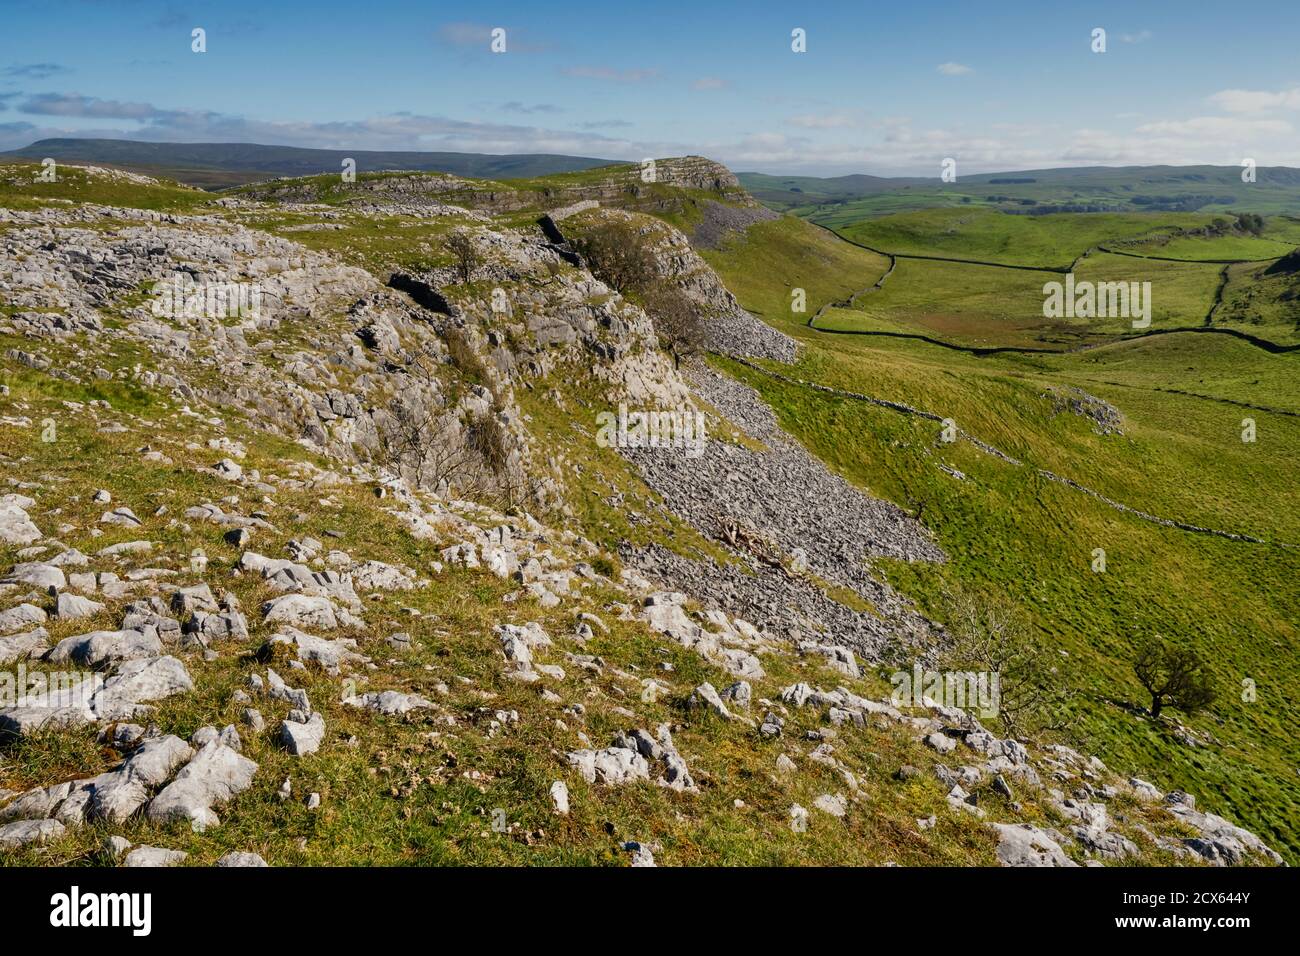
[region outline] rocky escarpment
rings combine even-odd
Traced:
[[[144,385],[164,387],[186,401],[198,398],[245,413],[295,439],[338,456],[398,459],[406,455],[415,421],[455,445],[475,422],[495,415],[502,438],[501,465],[494,477],[481,468],[467,470],[465,483],[515,493],[525,482],[526,435],[509,411],[508,395],[498,403],[482,388],[454,394],[449,375],[437,374],[451,359],[440,335],[446,320],[383,288],[373,276],[283,239],[206,216],[169,216],[107,230],[80,225],[140,218],[128,209],[0,211],[0,220],[10,225],[0,272],[11,302],[51,323],[58,315],[85,327],[87,340],[73,343],[74,357],[62,363],[61,374],[86,378],[129,375]],[[99,351],[117,342],[145,348],[160,359],[156,368],[103,370]],[[217,289],[245,295],[243,303],[209,301]],[[36,331],[21,312],[13,328]],[[297,341],[280,335],[291,328],[303,331]],[[28,361],[45,363],[38,346]],[[67,336],[56,326],[48,334]]]
[[[184,400],[202,399],[263,421],[283,434],[341,458],[388,463],[418,483],[445,493],[487,493],[548,508],[560,501],[554,479],[534,457],[511,393],[520,376],[547,376],[560,362],[582,362],[629,400],[677,406],[687,394],[665,357],[647,348],[653,335],[649,318],[584,272],[573,270],[541,237],[478,228],[471,233],[482,257],[481,277],[502,287],[501,294],[452,302],[439,289],[457,283],[451,269],[388,283],[281,238],[206,216],[166,216],[105,206],[0,212],[0,221],[9,225],[0,278],[16,311],[7,325],[36,343],[18,359],[39,368],[53,366],[38,344],[45,338],[70,340],[75,356],[60,363],[58,374],[82,378],[131,376],[144,385],[165,387]],[[229,286],[257,291],[257,314],[212,315],[206,306],[188,315],[180,304],[187,291]],[[161,359],[158,368],[107,371],[96,352],[111,341],[146,348]],[[138,290],[159,288],[175,297],[177,308],[161,308],[158,294],[138,303]],[[108,221],[126,224],[113,229],[94,228]]]
[[[662,212],[682,208],[687,199],[679,190],[691,190],[712,193],[729,203],[761,209],[726,167],[699,156],[653,160],[653,167],[641,164],[614,165],[584,172],[543,178],[527,186],[514,187],[508,182],[486,182],[440,173],[389,173],[366,175],[344,185],[335,176],[279,179],[239,189],[239,196],[284,203],[313,203],[327,197],[367,205],[407,207],[408,211],[451,205],[498,214],[536,209],[549,210],[588,200],[620,207]]]
[[[599,228],[611,218],[632,222],[652,246],[654,266],[659,277],[681,290],[699,311],[705,348],[738,357],[769,359],[785,363],[793,362],[798,351],[794,340],[745,311],[709,265],[700,257],[684,234],[661,220],[623,210],[586,206],[565,215],[559,222],[552,217],[548,228],[558,237],[570,237]]]
[[[701,157],[655,160],[650,182],[644,180],[642,165],[618,166],[568,177],[552,177],[531,188],[512,189],[508,183],[481,183],[443,174],[385,174],[344,184],[332,178],[278,180],[244,190],[241,194],[255,199],[314,206],[323,197],[340,200],[352,207],[377,212],[418,216],[473,215],[515,213],[525,210],[545,210],[538,223],[543,236],[550,244],[550,255],[581,265],[566,241],[566,233],[609,215],[628,215],[620,210],[661,213],[682,211],[686,202],[702,211],[702,219],[694,233],[704,247],[721,241],[728,233],[773,216],[746,193],[728,168]],[[797,350],[793,340],[746,313],[692,246],[693,240],[662,220],[647,217],[637,220],[645,230],[654,234],[660,273],[682,288],[700,308],[708,325],[708,347],[733,355],[791,362]],[[498,242],[499,233],[484,227],[478,233],[490,246]],[[711,197],[695,200],[682,190],[707,191]],[[447,282],[455,275],[449,268],[436,281]],[[512,278],[496,270],[488,278]]]

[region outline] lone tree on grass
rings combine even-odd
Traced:
[[[1134,672],[1139,682],[1151,697],[1150,711],[1153,718],[1158,718],[1165,706],[1190,714],[1210,706],[1216,698],[1216,690],[1200,656],[1192,648],[1171,646],[1156,636],[1141,642],[1136,649],[1133,661]]]

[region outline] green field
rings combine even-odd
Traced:
[[[883,287],[859,298],[855,309],[830,309],[817,327],[923,335],[960,345],[1098,346],[1071,353],[974,355],[911,338],[837,335],[782,321],[805,345],[792,377],[896,401],[943,415],[1023,463],[1014,466],[964,443],[940,444],[935,423],[781,381],[722,360],[728,371],[754,386],[777,410],[783,425],[836,470],[861,486],[922,514],[952,559],[947,565],[882,565],[897,586],[941,618],[940,596],[949,585],[993,587],[1012,596],[1032,617],[1042,639],[1062,651],[1062,664],[1082,693],[1074,707],[1073,730],[1113,767],[1203,794],[1202,803],[1275,839],[1292,862],[1300,858],[1300,741],[1290,731],[1300,711],[1288,689],[1300,669],[1300,487],[1294,471],[1300,456],[1300,353],[1276,354],[1224,335],[1187,333],[1126,340],[1134,332],[1119,320],[1049,322],[1041,317],[1042,285],[1050,273],[901,258]],[[843,232],[885,250],[1034,264],[1064,264],[1094,244],[1185,227],[1187,217],[1166,214],[1012,217],[989,211],[932,210],[859,223]],[[1127,659],[1134,640],[1150,632],[1189,643],[1207,656],[1222,694],[1213,709],[1184,721],[1202,741],[1195,747],[1126,706],[1143,700]],[[804,228],[787,219],[753,231],[722,253],[705,253],[743,304],[761,311],[781,301],[781,281],[825,291],[809,311],[879,277],[879,260],[860,260],[856,279],[817,272],[817,261],[842,269],[827,251],[778,276],[744,264],[768,262]],[[1094,253],[1079,263],[1076,278],[1151,280],[1154,329],[1204,325],[1223,267]],[[1045,391],[1059,385],[1074,385],[1113,404],[1123,415],[1123,435],[1098,436],[1086,417],[1055,413]],[[1044,477],[1041,469],[1074,480],[1110,499],[1159,517],[1266,539],[1259,545],[1160,526]],[[1261,266],[1233,267],[1228,300],[1247,289]],[[1095,548],[1107,551],[1106,573],[1090,570]],[[1253,704],[1240,699],[1245,678],[1261,688]],[[1256,421],[1256,442],[1240,439],[1245,417]],[[1278,330],[1277,322],[1256,326],[1256,335]]]
[[[1159,231],[1202,224],[1209,219],[1183,214],[1123,214],[1016,216],[989,209],[933,209],[855,222],[836,227],[847,239],[892,253],[943,257],[993,262],[1002,264],[1065,269],[1079,256],[1100,243],[1143,236]]]

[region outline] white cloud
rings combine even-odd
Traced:
[[[19,112],[34,115],[108,118],[141,120],[162,118],[172,111],[161,110],[149,104],[105,100],[76,93],[59,94],[46,93],[31,96],[17,107]]]
[[[10,66],[4,69],[4,75],[10,77],[41,80],[64,73],[70,72],[69,68],[60,64],[48,62],[22,64]]]
[[[1152,38],[1153,34],[1150,30],[1142,30],[1135,33],[1124,33],[1120,35],[1120,41],[1129,44],[1135,44],[1144,42]]]
[[[974,72],[973,68],[963,64],[949,61],[941,64],[936,67],[938,73],[948,76],[954,76],[967,75]]]
[[[826,129],[847,128],[859,126],[860,122],[852,116],[844,113],[835,113],[831,114],[805,114],[788,117],[785,121],[788,125],[806,129]]]
[[[553,114],[566,112],[563,108],[552,104],[541,103],[529,104],[518,101],[509,101],[501,105],[502,111],[521,114],[529,114],[544,113]]]
[[[487,53],[491,51],[492,31],[497,28],[486,24],[461,21],[444,24],[438,28],[436,35],[441,45],[471,52],[478,50]],[[502,25],[500,29],[505,30],[506,50],[511,53],[533,53],[549,49],[550,44],[534,37],[526,30]]]
[[[74,94],[33,97],[21,107],[24,112],[72,121],[63,126],[39,126],[26,122],[0,124],[0,149],[18,148],[41,138],[72,136],[134,139],[169,142],[246,142],[337,149],[418,150],[505,153],[561,153],[616,159],[639,159],[647,155],[671,155],[688,151],[669,143],[644,144],[587,131],[549,129],[515,124],[474,122],[439,116],[399,113],[333,122],[266,121],[202,110],[164,110],[151,105],[98,100]],[[123,121],[116,128],[91,130],[75,122],[81,119],[106,119]]]
[[[1226,138],[1245,138],[1267,135],[1287,134],[1293,130],[1291,124],[1283,120],[1256,119],[1252,120],[1230,117],[1194,117],[1186,120],[1168,120],[1144,124],[1137,127],[1137,132],[1168,136],[1197,138],[1203,142],[1212,142]]]
[[[577,78],[592,79],[610,82],[623,83],[637,83],[657,78],[660,72],[655,69],[640,69],[616,70],[610,67],[596,66],[576,66],[562,69],[561,73],[566,76]]]
[[[1211,103],[1228,112],[1237,113],[1249,113],[1276,110],[1300,110],[1300,87],[1294,87],[1289,89],[1277,91],[1257,91],[1238,89],[1223,90],[1208,97]]]
[[[692,89],[699,91],[708,91],[726,89],[729,85],[725,80],[715,77],[709,76],[700,78],[693,82]]]
[[[480,47],[488,50],[491,38],[491,29],[488,25],[465,22],[456,22],[442,25],[437,32],[438,38],[446,45],[464,48]]]
[[[49,93],[11,98],[8,116],[25,121],[0,124],[0,150],[18,147],[46,137],[87,136],[178,142],[248,142],[336,149],[416,150],[503,153],[556,153],[635,161],[647,156],[707,155],[737,169],[826,174],[865,172],[887,175],[937,175],[941,159],[955,156],[962,174],[1085,165],[1237,165],[1243,155],[1257,158],[1263,166],[1291,163],[1300,152],[1299,124],[1266,114],[1148,118],[1140,125],[1115,119],[1098,128],[1071,127],[1058,118],[1046,123],[993,123],[926,127],[905,116],[876,117],[861,111],[830,109],[791,116],[775,126],[686,140],[648,139],[636,135],[643,125],[616,116],[587,122],[569,114],[549,115],[547,105],[523,101],[491,106],[515,113],[518,122],[484,122],[405,112],[326,122],[256,119],[208,110],[164,108],[152,104],[101,99],[76,93]],[[554,129],[530,123],[562,120],[566,128]]]
[[[618,119],[609,119],[605,120],[585,121],[573,124],[577,128],[585,130],[628,128],[632,128],[635,124],[629,121]]]

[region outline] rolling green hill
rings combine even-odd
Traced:
[[[1050,212],[1200,211],[1205,212],[1246,211],[1275,214],[1300,212],[1300,169],[1285,167],[1258,167],[1254,184],[1243,183],[1239,167],[1084,167],[962,175],[953,183],[944,184],[937,178],[850,176],[820,178],[771,176],[759,173],[740,173],[737,178],[761,201],[777,210],[789,210],[829,225],[906,210],[953,206],[985,206],[1032,215]]]
[[[496,155],[472,153],[401,151],[333,150],[241,143],[163,143],[125,140],[64,138],[40,140],[24,148],[0,154],[0,159],[34,161],[49,157],[59,160],[105,165],[168,178],[211,190],[281,176],[300,176],[338,172],[345,157],[355,159],[357,172],[392,170],[438,171],[462,176],[498,179],[526,178],[579,170],[610,164],[612,160],[545,154]]]
[[[1250,822],[1293,848],[1300,845],[1300,749],[1287,730],[1300,716],[1285,689],[1295,678],[1300,646],[1300,501],[1292,470],[1300,455],[1300,352],[1275,354],[1226,335],[1184,333],[1139,338],[1122,322],[1045,323],[1040,285],[1058,274],[901,257],[880,288],[860,295],[853,307],[832,307],[809,329],[808,315],[880,280],[888,259],[839,247],[834,236],[789,216],[748,230],[722,249],[703,252],[742,303],[797,337],[804,348],[793,370],[764,362],[780,379],[732,361],[719,362],[772,403],[785,427],[849,480],[922,515],[953,560],[944,566],[886,562],[892,582],[938,616],[949,588],[985,587],[1007,594],[1033,617],[1039,638],[1055,649],[1082,692],[1073,708],[1071,737],[1093,747],[1107,762],[1172,786],[1199,787],[1217,811]],[[1029,220],[981,211],[954,233],[946,211],[875,220],[876,236],[907,237],[914,249],[1008,257],[1019,247],[1030,260],[1067,263],[1083,246],[1168,225],[1169,214],[1110,216],[1063,215]],[[1216,706],[1176,726],[1154,724],[1131,707],[1143,698],[1127,661],[1136,638],[1154,632],[1194,646],[1210,661],[1222,693]],[[1201,325],[1213,302],[1220,265],[1155,261],[1095,253],[1078,264],[1079,278],[1146,277],[1156,289],[1153,329]],[[1250,311],[1250,301],[1280,302],[1297,277],[1261,264],[1233,268],[1226,309]],[[1119,409],[1123,435],[1098,435],[1087,418],[1055,410],[1048,391],[1065,386],[1079,388]],[[1011,464],[964,442],[942,443],[935,424],[825,389],[839,389],[933,411],[1015,459]],[[1069,478],[1124,506],[1191,525],[1250,534],[1277,543],[1251,544],[1160,525],[1047,478],[1045,473]],[[1059,352],[975,355],[922,340],[920,334],[959,345],[1023,345]],[[788,286],[810,289],[807,316],[789,314]],[[1242,442],[1242,421],[1249,416],[1268,439]],[[1248,703],[1239,690],[1248,679],[1269,691]],[[1278,317],[1255,330],[1288,342]],[[1104,574],[1089,568],[1097,547],[1109,558]],[[834,334],[834,329],[896,333],[888,336]]]

